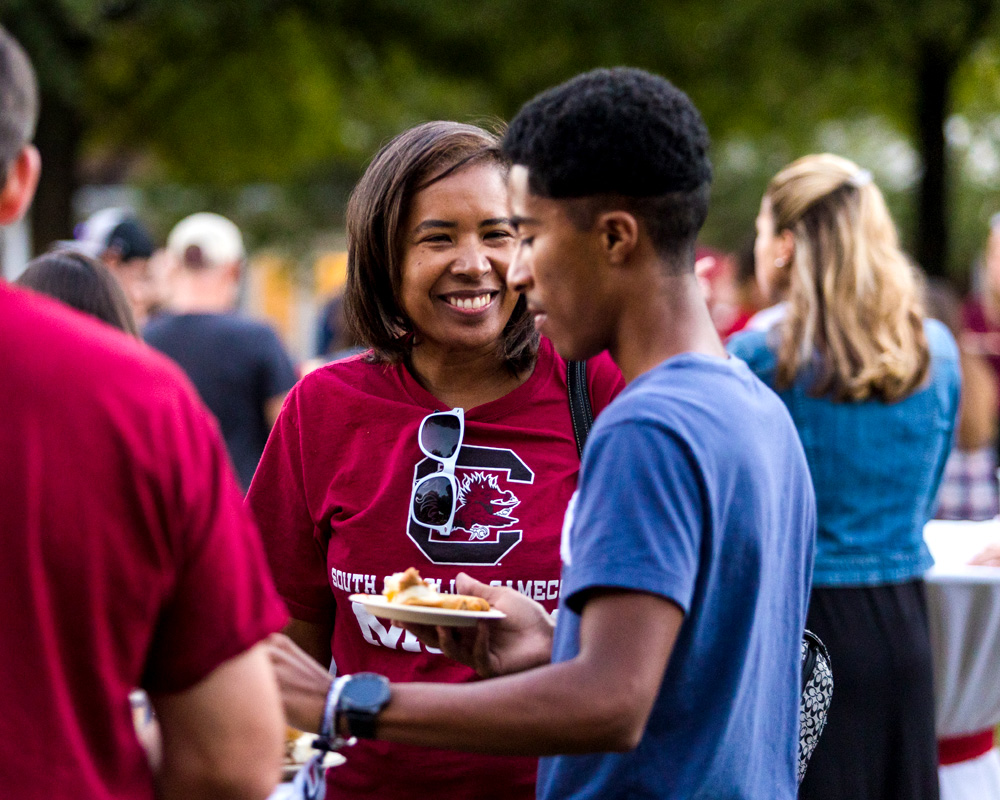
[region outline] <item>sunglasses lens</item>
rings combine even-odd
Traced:
[[[455,453],[461,441],[461,427],[459,419],[453,414],[441,414],[428,417],[423,424],[421,432],[421,444],[428,453],[440,459],[450,459]]]
[[[416,488],[413,501],[413,516],[421,524],[429,526],[443,526],[448,524],[453,510],[455,501],[452,483],[446,476],[432,476],[421,482]]]

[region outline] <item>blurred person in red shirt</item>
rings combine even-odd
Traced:
[[[961,350],[985,358],[996,376],[1000,380],[1000,212],[991,216],[989,233],[984,255],[975,275],[976,285],[962,306],[961,315],[962,332],[960,342]]]
[[[696,251],[696,272],[717,331],[723,340],[744,328],[753,316],[766,305],[755,276],[753,250],[752,236],[732,255],[708,247],[699,247]]]
[[[135,339],[39,295],[0,282],[0,453],[4,454],[0,494],[0,686],[0,782],[4,799],[23,800],[76,797],[98,800],[265,798],[278,780],[283,751],[283,724],[274,677],[260,640],[283,625],[287,615],[274,590],[254,527],[246,514],[217,429],[179,370]],[[31,141],[37,114],[37,91],[31,64],[17,42],[0,27],[0,227],[17,221],[29,207],[42,162]],[[137,739],[128,697],[135,685],[148,691],[162,731],[162,744],[154,764]]]

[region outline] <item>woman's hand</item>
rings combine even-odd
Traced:
[[[484,598],[495,608],[507,614],[504,619],[496,621],[481,620],[475,628],[459,628],[408,624],[403,625],[413,633],[427,646],[439,648],[449,657],[471,667],[481,676],[490,677],[522,671],[550,663],[554,620],[540,604],[510,588],[491,586],[478,581],[461,572],[457,577],[456,586],[457,593],[474,595]]]
[[[969,564],[983,566],[1000,567],[1000,543],[995,543],[988,546],[971,560]]]
[[[267,641],[268,653],[278,684],[285,714],[288,724],[303,731],[318,732],[321,724],[326,697],[333,679],[328,671],[284,634],[271,634]]]

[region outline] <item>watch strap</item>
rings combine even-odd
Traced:
[[[345,710],[343,714],[350,736],[362,739],[374,739],[376,727],[376,715],[367,711]]]
[[[326,697],[319,732],[319,738],[315,741],[313,746],[318,749],[325,750],[333,749],[333,743],[340,736],[335,724],[336,711],[343,688],[350,676],[345,674],[334,678]]]

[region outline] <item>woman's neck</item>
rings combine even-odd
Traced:
[[[426,345],[416,345],[411,352],[408,365],[416,380],[429,392],[450,407],[473,408],[504,396],[522,384],[532,373],[531,367],[516,375],[498,358],[494,348],[484,351],[443,352],[429,349]]]

